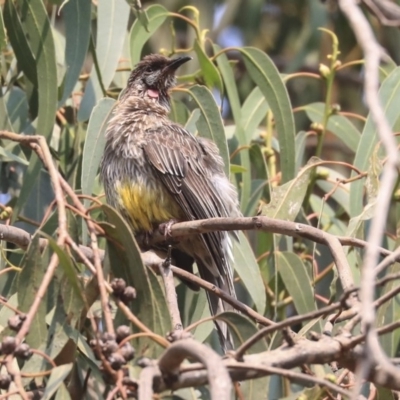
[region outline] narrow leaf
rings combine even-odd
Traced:
[[[211,89],[215,87],[219,90],[222,97],[223,89],[223,85],[221,76],[218,70],[214,64],[205,53],[200,44],[199,40],[197,38],[194,43],[194,50],[196,53],[199,64],[203,75],[204,81],[207,87]]]
[[[139,19],[136,19],[132,26],[130,34],[130,48],[131,60],[132,66],[136,65],[140,60],[143,47],[147,41],[153,34],[162,24],[168,16],[168,12],[166,8],[158,4],[149,6],[146,10],[146,12],[148,19],[148,24],[146,28]]]
[[[82,193],[86,195],[91,195],[101,158],[103,154],[105,143],[105,131],[115,103],[115,100],[108,98],[102,98],[94,108],[90,118],[87,130],[82,159],[82,173],[81,177],[82,187]]]
[[[49,379],[47,383],[45,392],[43,395],[42,400],[50,400],[51,398],[67,377],[70,373],[74,364],[70,363],[53,368]]]
[[[250,144],[247,138],[245,127],[243,125],[243,119],[240,107],[239,95],[233,71],[227,57],[223,52],[217,58],[217,63],[223,78],[226,92],[235,122],[234,136],[237,138],[239,146],[244,148]],[[243,170],[239,178],[240,184],[240,202],[242,213],[248,208],[248,200],[251,194],[251,167],[249,154],[247,150],[240,152],[237,158],[239,160]],[[214,51],[219,52],[221,48],[217,45],[214,45]]]
[[[33,54],[35,58],[35,64],[37,68],[38,100],[38,110],[37,133],[45,136],[49,143],[53,130],[55,116],[57,109],[57,78],[56,57],[52,32],[46,9],[42,0],[19,0],[21,12],[21,18]]]
[[[348,148],[354,152],[356,152],[358,145],[360,140],[361,134],[352,122],[346,117],[338,114],[330,115],[328,122],[327,129],[331,132],[345,144]],[[321,123],[323,122],[324,112],[325,103],[313,103],[301,108],[305,111],[312,122]]]
[[[286,289],[293,299],[294,304],[299,315],[316,310],[316,305],[314,299],[314,295],[310,280],[310,277],[303,262],[296,254],[289,252],[285,252],[279,253],[278,251],[276,259],[279,273],[285,285]]]
[[[396,67],[383,82],[379,91],[379,97],[384,109],[385,115],[390,126],[393,127],[399,118],[400,88],[400,67]],[[370,161],[370,157],[377,143],[378,139],[376,128],[371,114],[369,114],[355,155],[354,166],[362,171],[367,171]],[[359,215],[363,208],[363,180],[358,180],[352,183],[350,191],[350,216],[353,217]],[[353,171],[352,176],[357,175]]]
[[[196,103],[200,110],[201,114],[196,124],[200,136],[210,139],[215,142],[219,149],[220,154],[224,161],[224,169],[227,176],[229,176],[229,154],[222,119],[217,105],[211,92],[203,86],[196,85],[188,89],[189,92]]]
[[[62,9],[64,24],[65,22],[65,36],[66,40],[65,55],[65,60],[66,72],[63,85],[63,92],[57,107],[61,107],[69,97],[80,75],[83,64],[85,60],[88,48],[90,35],[91,17],[91,0],[69,0]]]
[[[37,294],[38,289],[42,281],[47,268],[48,252],[44,258],[41,253],[39,245],[39,237],[36,233],[33,237],[25,258],[22,264],[23,268],[18,277],[18,307],[21,312],[27,313],[32,305]],[[40,304],[32,322],[30,332],[26,337],[26,341],[32,348],[39,348],[45,342],[47,335],[47,328],[45,319],[46,313],[46,306],[47,292]]]
[[[274,188],[272,192],[272,197],[270,202],[262,208],[262,214],[273,218],[282,219],[290,221],[294,221],[301,208],[307,189],[313,165],[319,162],[319,159],[313,157],[299,173],[296,178],[279,187]]]
[[[246,236],[241,232],[239,232],[239,241],[235,241],[234,246],[234,268],[253,301],[257,310],[260,314],[264,314],[266,305],[266,295],[264,286],[260,271],[252,249]]]
[[[125,38],[130,11],[129,5],[123,0],[116,0],[112,1],[106,0],[98,0],[98,7],[97,31],[96,46],[96,54],[99,70],[101,77],[99,77],[95,67],[93,68],[88,82],[85,91],[78,114],[78,121],[84,121],[88,120],[92,109],[103,95],[100,83],[100,78],[105,89],[107,89],[111,83],[121,55]]]
[[[295,176],[295,131],[293,115],[290,100],[285,86],[278,71],[272,61],[265,53],[258,49],[250,47],[245,47],[237,49],[243,54],[245,63],[248,71],[251,77],[258,86],[265,97],[273,113],[277,129],[280,147],[280,163],[283,183],[287,182]]]

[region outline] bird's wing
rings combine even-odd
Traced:
[[[228,212],[211,180],[211,173],[205,164],[206,154],[203,146],[187,131],[178,125],[173,124],[146,131],[146,144],[142,146],[146,157],[154,168],[160,179],[180,206],[187,220],[207,219],[207,218],[228,216]],[[201,235],[216,268],[210,268],[215,276],[226,276],[230,273],[224,268],[228,260],[224,260],[225,255],[222,248],[223,235],[220,231]]]

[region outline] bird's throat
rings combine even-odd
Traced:
[[[159,99],[157,98],[159,98],[159,91],[154,89],[147,89],[147,95],[151,98]]]

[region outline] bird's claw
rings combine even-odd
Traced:
[[[167,222],[163,223],[159,225],[159,232],[163,235],[165,240],[166,240],[170,237],[172,237],[171,230],[172,226],[179,221],[175,219],[172,219]]]

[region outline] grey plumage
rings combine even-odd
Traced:
[[[107,201],[121,212],[130,222],[135,233],[150,231],[161,223],[173,218],[177,220],[191,220],[240,215],[236,190],[224,174],[223,161],[215,144],[207,139],[196,137],[182,127],[168,119],[169,105],[168,89],[175,84],[174,72],[187,58],[171,60],[159,55],[153,55],[144,58],[130,76],[128,86],[115,109],[114,115],[109,124],[106,134],[106,145],[101,167],[101,176],[104,183]],[[231,243],[229,235],[225,232],[214,232],[188,237],[177,245],[178,251],[190,257],[177,257],[177,262],[182,261],[181,267],[190,270],[193,259],[196,261],[201,277],[234,296]],[[231,308],[212,294],[208,294],[211,312],[215,314]],[[231,347],[231,340],[224,323],[216,323],[225,349]]]

